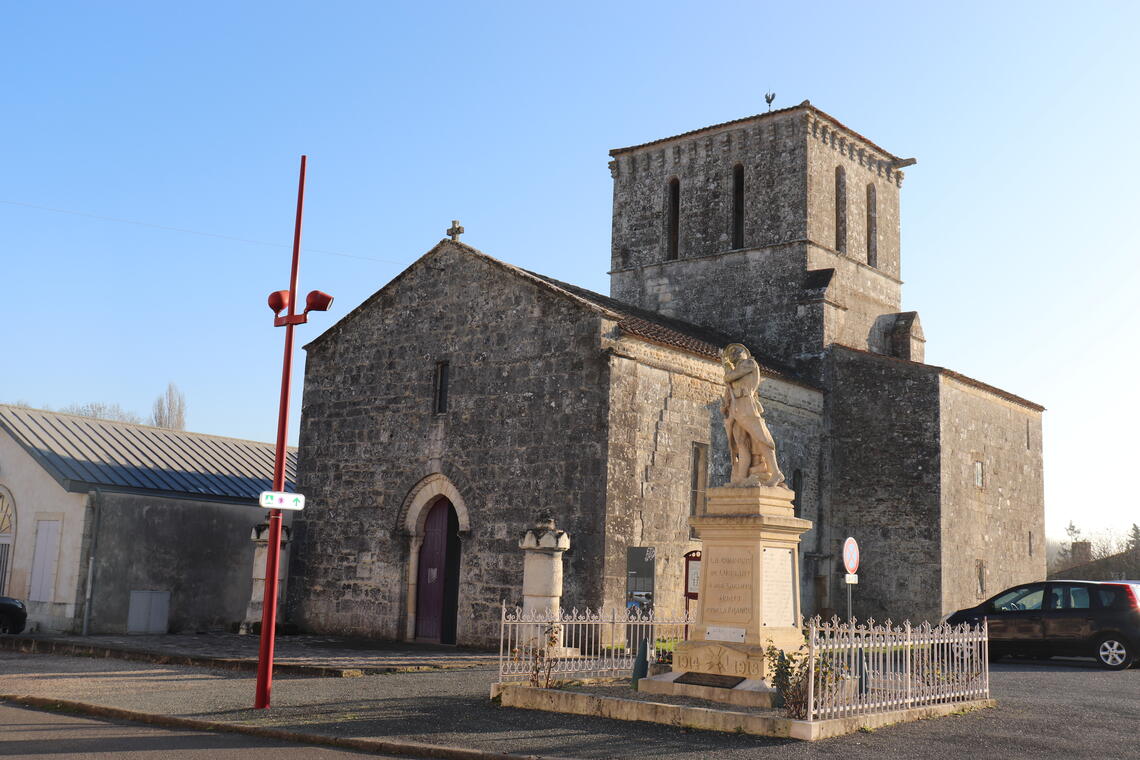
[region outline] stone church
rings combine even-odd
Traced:
[[[497,640],[500,603],[520,600],[523,557],[517,540],[540,513],[550,513],[573,540],[565,560],[564,606],[640,606],[673,613],[683,608],[684,556],[702,546],[686,520],[702,509],[705,487],[726,482],[729,466],[720,402],[724,387],[720,350],[732,341],[748,345],[766,375],[760,393],[783,473],[796,493],[796,515],[814,522],[800,548],[802,608],[806,614],[845,612],[841,543],[853,535],[863,549],[854,609],[859,618],[932,620],[1017,582],[1043,578],[1045,565],[1040,405],[925,361],[919,315],[901,310],[899,200],[904,160],[807,103],[610,152],[614,188],[609,297],[506,264],[455,240],[446,238],[307,347],[298,485],[310,504],[297,521],[287,614],[304,629],[397,639],[484,644]]]

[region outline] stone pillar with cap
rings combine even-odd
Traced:
[[[555,520],[549,515],[541,515],[531,528],[525,532],[518,545],[524,552],[523,591],[523,610],[528,613],[547,611],[556,616],[559,612],[563,586],[562,554],[570,548],[570,539],[567,533],[556,528]]]
[[[238,625],[238,632],[244,634],[258,632],[262,616],[264,598],[265,576],[269,526],[267,522],[253,526],[250,537],[254,544],[251,596],[244,620]],[[278,576],[278,604],[284,598],[288,564],[288,547],[291,536],[291,527],[286,525],[283,528],[279,559]]]

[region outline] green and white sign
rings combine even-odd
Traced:
[[[260,494],[259,503],[261,507],[268,509],[276,509],[300,511],[304,508],[305,500],[304,495],[297,493],[267,491]]]

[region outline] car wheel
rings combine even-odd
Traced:
[[[0,616],[0,635],[5,634],[11,634],[16,632],[16,626],[13,620],[3,616]]]
[[[1095,653],[1098,661],[1103,667],[1114,670],[1122,670],[1128,668],[1135,659],[1135,652],[1133,646],[1121,637],[1114,635],[1106,635],[1098,640]]]

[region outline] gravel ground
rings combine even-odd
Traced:
[[[64,698],[147,712],[294,729],[308,733],[358,737],[381,737],[503,752],[582,758],[629,757],[649,753],[662,760],[704,758],[738,759],[759,757],[936,760],[943,758],[1140,758],[1136,727],[1140,712],[1140,670],[1108,672],[1087,664],[997,664],[992,667],[991,686],[1000,707],[951,717],[901,725],[814,743],[684,730],[672,727],[504,708],[488,700],[489,686],[497,675],[490,669],[385,674],[353,679],[275,678],[271,711],[251,710],[255,681],[247,674],[82,658],[4,652],[0,654],[0,693]]]

